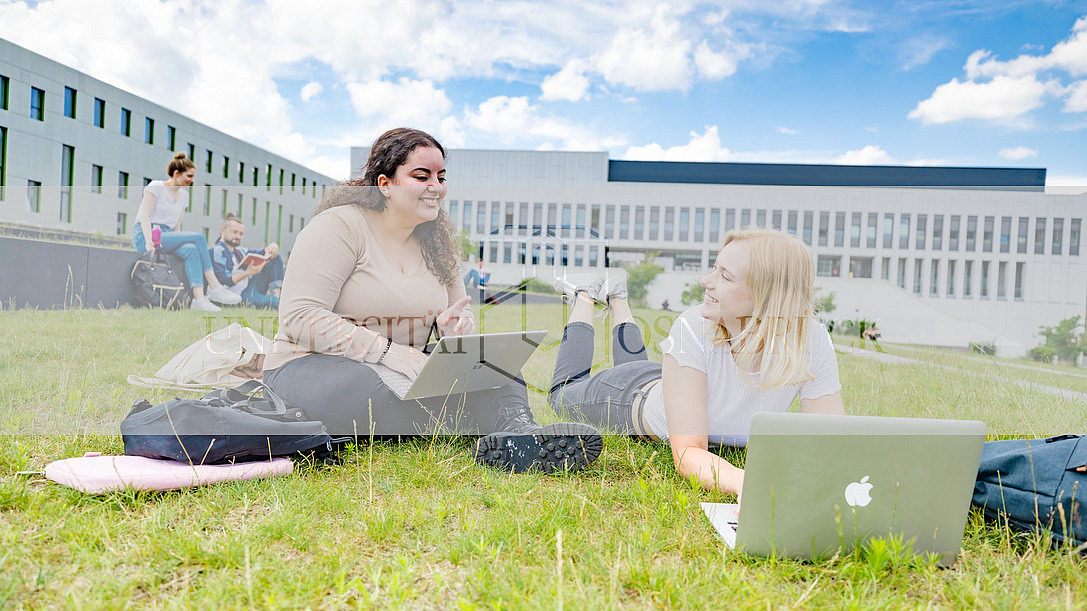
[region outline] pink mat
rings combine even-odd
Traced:
[[[45,476],[55,482],[87,493],[96,494],[126,489],[139,490],[169,490],[228,481],[258,479],[293,473],[293,462],[287,458],[276,458],[271,460],[219,465],[191,465],[187,463],[130,456],[103,456],[96,452],[91,452],[82,457],[51,462],[45,469]]]

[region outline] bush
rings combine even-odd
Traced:
[[[1033,360],[1045,363],[1051,363],[1053,359],[1057,354],[1056,350],[1046,345],[1042,344],[1032,349],[1028,352],[1029,357]]]
[[[663,267],[655,263],[658,252],[650,252],[645,254],[643,262],[637,265],[626,267],[628,296],[632,304],[644,307],[647,293],[648,286],[657,275],[664,271]]]
[[[1057,325],[1051,327],[1045,326],[1040,327],[1039,333],[1046,338],[1044,346],[1051,349],[1061,360],[1075,365],[1078,357],[1087,345],[1087,332],[1081,336],[1077,333],[1081,327],[1079,315],[1059,321]]]
[[[705,292],[705,287],[696,282],[697,283],[688,283],[683,290],[681,297],[681,302],[685,305],[691,305],[703,301]]]
[[[973,342],[969,344],[970,352],[977,353],[989,356],[995,356],[997,351],[995,341],[991,341],[987,342]]]
[[[531,277],[521,282],[518,287],[521,290],[533,293],[556,294],[552,285],[545,283],[534,277]]]

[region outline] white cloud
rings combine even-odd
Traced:
[[[737,69],[737,58],[726,53],[716,52],[711,49],[706,41],[701,41],[694,54],[694,62],[699,74],[708,79],[717,80],[733,75]],[[747,55],[744,51],[741,56]]]
[[[849,165],[891,165],[895,163],[892,157],[880,147],[875,145],[868,145],[858,150],[851,150],[833,159],[832,164]]]
[[[622,138],[599,136],[587,128],[567,120],[550,116],[529,102],[527,97],[494,96],[481,103],[476,110],[466,112],[464,124],[474,130],[495,136],[503,145],[534,146],[543,150],[553,150],[556,141],[561,141],[561,149],[589,151],[607,149],[624,144]]]
[[[1081,112],[1087,112],[1087,80],[1082,80],[1075,83],[1067,88],[1067,96],[1063,110],[1066,112],[1080,113]]]
[[[925,35],[906,42],[901,49],[902,61],[902,70],[909,70],[929,63],[936,54],[949,46],[949,41],[944,38]]]
[[[558,72],[545,78],[541,84],[542,100],[554,100],[579,101],[588,98],[589,78],[584,74],[587,67],[585,62],[576,58],[571,60]]]
[[[380,117],[390,126],[418,126],[432,129],[439,124],[452,105],[444,91],[435,87],[433,82],[429,80],[417,81],[402,77],[395,82],[377,81],[362,83],[348,83],[347,87],[353,107],[360,117]]]
[[[925,124],[938,124],[973,118],[993,120],[1013,119],[1041,106],[1048,87],[1033,76],[1011,77],[1001,75],[994,77],[988,84],[969,81],[961,82],[956,78],[936,88],[931,97],[919,103],[907,116],[912,119],[919,119]]]
[[[318,82],[312,81],[303,86],[300,92],[300,97],[304,102],[308,102],[323,92],[323,86]]]
[[[786,135],[798,135],[800,131],[782,126],[777,128],[777,132]]]
[[[656,91],[673,89],[686,90],[691,85],[692,71],[690,59],[691,42],[681,31],[669,5],[661,4],[651,18],[649,31],[641,27],[620,29],[613,37],[607,49],[596,57],[595,67],[609,83],[630,87],[638,91]]]
[[[1020,145],[1019,147],[1002,149],[998,152],[999,156],[1005,159],[1015,161],[1021,160],[1030,157],[1035,157],[1039,154],[1037,151]]]
[[[717,125],[705,126],[704,133],[689,132],[690,139],[687,144],[670,147],[666,149],[656,143],[652,143],[642,146],[630,146],[622,156],[623,159],[649,161],[699,161],[703,162],[714,161],[719,162],[728,161],[731,157],[730,151],[722,146]]]

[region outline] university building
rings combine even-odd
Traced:
[[[183,230],[201,232],[213,243],[226,212],[237,214],[247,225],[246,246],[257,247],[271,241],[278,242],[286,253],[333,179],[18,46],[0,38],[0,223],[8,227],[29,227],[117,237],[116,243],[129,242],[144,185],[154,179],[166,180],[166,169],[175,152],[184,152],[196,163],[197,173],[183,221]]]
[[[447,162],[449,191],[446,206],[456,226],[482,245],[483,262],[499,280],[515,280],[525,276],[549,277],[570,270],[639,261],[651,251],[672,274],[687,271],[692,280],[712,264],[726,230],[750,225],[771,226],[795,233],[811,248],[820,282],[848,288],[850,279],[866,293],[891,287],[890,299],[912,300],[963,321],[978,321],[1027,348],[1038,344],[1037,329],[1074,315],[1087,316],[1087,254],[1083,240],[1087,195],[1046,194],[1045,169],[860,166],[612,161],[606,153],[451,150]],[[352,168],[357,174],[365,163],[368,147],[352,148]]]

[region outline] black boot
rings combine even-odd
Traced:
[[[495,428],[496,432],[478,439],[475,449],[475,460],[481,464],[516,473],[537,470],[547,473],[575,471],[587,466],[598,458],[602,450],[603,443],[601,434],[594,426],[581,423],[558,423],[541,426],[535,423],[527,405],[508,404],[500,410]]]

